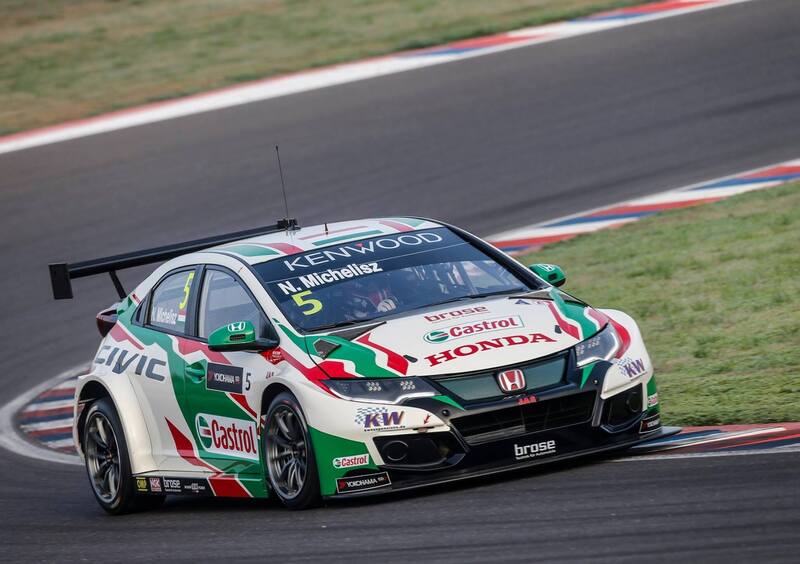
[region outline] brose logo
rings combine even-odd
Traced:
[[[222,417],[206,414],[198,414],[196,418],[196,426],[201,445],[206,451],[245,459],[258,460],[258,454],[255,423],[245,420]]]
[[[162,479],[165,491],[171,493],[181,493],[181,486],[180,479],[176,478],[166,478],[166,477]]]
[[[353,468],[368,465],[370,462],[369,454],[365,453],[366,454],[355,455],[336,458],[332,460],[333,467],[338,469],[345,468]]]
[[[458,309],[437,314],[425,315],[424,318],[429,322],[436,322],[448,319],[458,319],[462,317],[477,314],[488,313],[487,307],[483,306],[478,306],[478,307]]]
[[[556,450],[556,440],[550,440],[526,445],[520,445],[514,444],[514,452],[516,460],[522,460],[534,458],[550,454],[555,454]]]
[[[470,336],[481,333],[523,327],[524,324],[519,316],[510,316],[506,317],[496,318],[469,323],[456,325],[428,332],[423,338],[426,342],[437,343],[457,339]]]

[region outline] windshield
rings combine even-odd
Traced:
[[[259,264],[254,267],[266,289],[291,323],[304,331],[314,331],[366,321],[451,301],[488,295],[531,290],[526,283],[447,228],[438,228],[382,236],[349,242],[339,246],[331,246]]]

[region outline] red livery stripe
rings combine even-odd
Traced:
[[[373,348],[386,354],[388,358],[387,363],[389,368],[398,372],[401,374],[406,375],[408,370],[409,363],[407,359],[401,355],[389,349],[369,340],[370,333],[366,333],[355,340],[358,342],[369,347]]]
[[[571,324],[564,318],[563,318],[558,310],[552,302],[546,302],[548,307],[553,315],[559,327],[565,332],[576,339],[580,339],[580,335],[578,327]]]
[[[120,342],[129,341],[135,348],[139,350],[143,350],[143,345],[136,340],[133,336],[128,333],[120,323],[116,323],[110,330],[109,334],[115,341]]]
[[[228,359],[221,353],[215,351],[211,351],[205,343],[180,337],[176,337],[180,354],[185,356],[199,351],[203,353],[209,360],[213,362],[229,364]]]

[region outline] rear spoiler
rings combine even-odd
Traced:
[[[274,225],[205,238],[102,258],[70,264],[62,262],[49,264],[49,269],[54,299],[73,299],[72,279],[108,273],[121,300],[128,296],[115,272],[118,270],[165,261],[186,254],[218,245],[234,242],[246,238],[298,228],[297,219],[281,219]]]

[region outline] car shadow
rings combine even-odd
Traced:
[[[603,463],[624,453],[620,451],[590,455],[577,459],[562,461],[532,467],[508,470],[490,475],[466,478],[451,482],[422,486],[413,490],[378,492],[368,496],[326,500],[323,505],[310,511],[328,510],[333,511],[373,506],[407,500],[431,498],[488,486],[550,475]],[[152,511],[152,513],[165,514],[189,511],[215,513],[220,511],[259,512],[266,510],[286,510],[274,496],[266,499],[217,498],[211,497],[198,498],[175,496],[168,498],[163,506]]]

